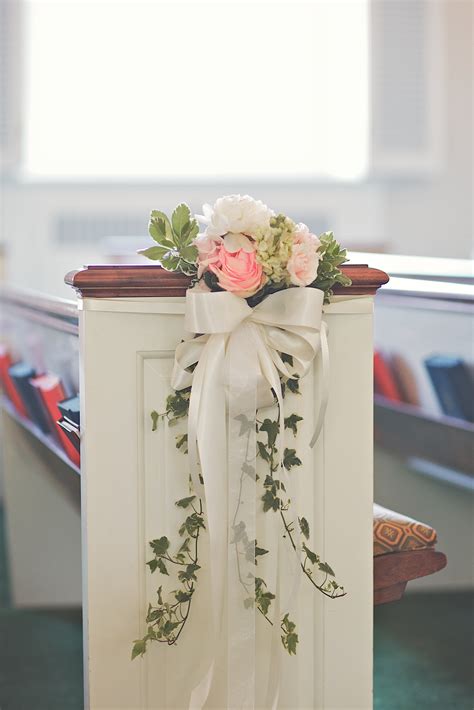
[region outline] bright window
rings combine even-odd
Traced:
[[[136,1],[122,2],[28,0],[26,18],[25,174],[38,177],[215,178],[229,177],[357,179],[365,174],[368,154],[368,0],[314,0],[310,2],[227,2]]]

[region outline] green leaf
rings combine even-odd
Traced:
[[[153,410],[150,415],[152,420],[152,431],[156,431],[159,418],[159,413],[154,410]]]
[[[178,450],[182,450],[183,453],[188,453],[188,434],[184,434],[176,436],[176,447]]]
[[[263,592],[259,591],[259,592],[256,596],[256,601],[263,614],[267,616],[272,600],[275,599],[275,595],[269,591]]]
[[[188,508],[191,504],[196,498],[196,497],[197,496],[193,495],[192,496],[186,497],[176,501],[175,505],[178,507],[184,508]]]
[[[256,471],[254,467],[246,463],[245,462],[242,466],[242,472],[247,475],[253,480],[256,480]]]
[[[190,551],[190,542],[191,538],[187,537],[183,542],[179,549],[179,553],[185,553]]]
[[[187,581],[196,580],[197,578],[195,574],[201,567],[197,564],[192,563],[187,565],[185,570],[180,570],[178,573],[178,577],[182,582]]]
[[[290,633],[285,636],[287,637],[282,637],[283,644],[287,650],[290,655],[296,655],[296,650],[299,639],[298,638],[298,634],[294,633]]]
[[[170,250],[168,248],[160,246],[153,246],[148,248],[140,250],[139,249],[137,253],[146,257],[152,260],[162,260],[166,257]]]
[[[310,531],[308,521],[303,517],[298,519],[301,532],[306,539],[308,540],[310,535]]]
[[[165,536],[151,541],[150,545],[155,555],[160,556],[165,554],[169,548],[170,544],[169,539]]]
[[[158,563],[157,559],[153,558],[153,559],[149,561],[146,563],[149,567],[152,574],[158,567]]]
[[[300,466],[302,463],[300,459],[296,455],[296,449],[291,449],[285,448],[284,453],[283,460],[283,464],[286,469],[289,470],[294,466]]]
[[[257,556],[262,556],[268,554],[268,550],[264,549],[265,548],[258,547],[256,541],[255,542],[255,558],[259,557]]]
[[[182,590],[177,590],[175,593],[175,600],[181,603],[184,603],[190,600],[192,596],[192,592],[185,592]]]
[[[307,547],[305,543],[303,543],[302,547],[307,556],[309,560],[312,564],[319,564],[320,559],[319,556],[312,551]]]
[[[244,608],[246,609],[253,608],[254,606],[255,600],[251,597],[249,597],[244,600]]]
[[[198,255],[198,249],[193,245],[188,246],[184,247],[180,250],[180,256],[186,261],[190,263],[194,263],[197,259]]]
[[[275,496],[271,490],[266,490],[265,494],[263,495],[261,499],[263,502],[263,511],[266,512],[272,510],[275,512],[279,510],[280,506],[280,501],[279,497]]]
[[[267,433],[268,441],[268,447],[272,449],[275,444],[278,434],[279,430],[279,425],[278,421],[273,421],[268,418],[266,418],[260,426],[259,431]]]
[[[166,214],[158,210],[153,210],[150,215],[149,226],[149,234],[155,241],[164,246],[172,247],[174,246],[172,228],[169,220]]]
[[[160,572],[164,575],[170,576],[169,575],[166,565],[161,557],[159,558],[157,558],[157,566]]]
[[[167,270],[171,271],[175,271],[179,269],[180,263],[181,261],[179,256],[176,252],[168,251],[166,255],[161,259],[161,263],[163,267]]]
[[[280,353],[281,360],[285,363],[289,364],[292,367],[294,363],[294,360],[292,356],[288,354],[284,353]]]
[[[133,660],[138,656],[143,656],[146,651],[146,639],[135,640],[132,650],[131,659]]]
[[[243,436],[245,434],[249,431],[251,431],[255,424],[255,422],[251,420],[244,414],[241,414],[237,416],[236,415],[235,420],[240,422],[239,436]]]
[[[271,461],[271,457],[265,446],[262,441],[257,441],[258,453],[259,456],[264,460],[268,462],[270,462]]]
[[[158,602],[161,606],[163,604],[162,593],[162,586],[160,586],[157,591],[158,601]]]
[[[299,387],[299,379],[297,378],[287,379],[286,386],[288,387],[289,391],[295,394],[300,394]]]
[[[327,562],[322,562],[324,563],[319,563],[319,570],[331,576],[335,576],[334,572]]]
[[[296,414],[291,414],[290,416],[286,417],[285,416],[284,423],[285,428],[291,429],[294,435],[296,436],[297,434],[297,426],[298,422],[302,421],[304,419],[302,417]]]
[[[178,205],[173,212],[171,220],[172,224],[173,231],[176,236],[179,244],[183,238],[183,234],[188,226],[188,232],[189,230],[189,225],[191,217],[189,206],[183,203]]]
[[[167,620],[163,627],[162,631],[164,636],[170,636],[172,633],[180,624],[179,622],[173,622],[169,620]]]

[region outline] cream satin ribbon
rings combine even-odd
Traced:
[[[228,443],[227,414],[230,402],[243,391],[243,407],[249,407],[249,420],[256,417],[255,409],[273,404],[275,396],[279,405],[280,437],[284,431],[284,411],[280,375],[285,378],[304,377],[320,349],[322,357],[322,392],[320,409],[310,445],[314,446],[322,429],[329,390],[327,328],[322,318],[324,292],[310,288],[289,288],[268,296],[252,309],[244,299],[227,292],[208,293],[188,291],[186,296],[185,329],[194,335],[177,346],[171,384],[175,390],[191,387],[188,421],[188,448],[190,471],[195,491],[205,502],[209,535],[214,629],[217,637],[222,627],[227,575],[228,521],[223,511],[227,511],[228,484],[226,474],[228,462],[232,459],[232,437]],[[192,693],[190,708],[199,710],[204,706],[211,688],[215,665],[214,659],[205,677]],[[229,707],[252,708],[252,702],[240,698],[229,701]],[[285,468],[281,465],[280,474],[291,499],[291,484]],[[243,368],[254,369],[247,377],[234,366],[239,362],[246,363]],[[282,360],[280,352],[293,357],[292,366]],[[274,633],[273,657],[276,653],[275,644],[280,644],[279,633]],[[280,464],[283,460],[283,446],[279,446]],[[253,389],[248,393],[245,401],[245,387]],[[274,697],[270,707],[277,702]]]

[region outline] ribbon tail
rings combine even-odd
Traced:
[[[322,388],[320,405],[317,420],[312,438],[310,442],[310,447],[313,448],[318,440],[324,423],[329,397],[329,377],[330,373],[328,335],[328,328],[326,323],[322,321],[320,334],[322,369]]]

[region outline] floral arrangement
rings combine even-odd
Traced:
[[[205,291],[225,290],[246,299],[253,305],[269,294],[288,287],[311,287],[323,290],[327,301],[335,284],[350,285],[350,280],[339,268],[346,260],[346,251],[340,248],[331,231],[318,236],[314,235],[305,224],[295,222],[283,214],[276,214],[262,202],[248,196],[230,195],[218,199],[212,207],[206,203],[203,208],[204,214],[192,217],[188,206],[182,203],[175,209],[170,220],[162,211],[151,211],[149,233],[157,244],[139,252],[150,259],[159,260],[165,269],[185,273],[193,278],[193,287]],[[205,226],[204,232],[199,233],[199,222]]]
[[[258,310],[265,299],[280,298],[273,295],[286,289],[306,287],[320,290],[328,302],[335,284],[350,285],[350,281],[339,268],[346,259],[346,254],[329,231],[316,237],[305,224],[295,222],[283,214],[276,214],[264,204],[247,196],[232,195],[218,199],[213,207],[204,204],[203,215],[192,217],[187,204],[178,205],[170,219],[161,211],[152,211],[148,231],[157,244],[139,252],[150,259],[159,260],[165,269],[189,275],[191,291],[209,293],[225,291],[245,300],[250,308]],[[234,547],[238,582],[242,589],[242,603],[244,610],[256,610],[271,627],[279,629],[281,643],[288,655],[296,654],[299,635],[287,609],[278,618],[272,615],[272,604],[276,597],[275,590],[270,589],[258,568],[259,559],[269,555],[271,544],[256,540],[249,534],[241,499],[248,485],[251,496],[257,496],[259,514],[276,515],[281,536],[279,544],[288,545],[298,560],[299,574],[324,596],[334,599],[345,595],[344,587],[337,582],[332,568],[313,548],[308,517],[291,509],[290,478],[303,463],[291,440],[297,436],[302,417],[294,412],[283,411],[283,397],[286,411],[300,394],[300,371],[293,356],[282,348],[277,352],[279,397],[272,384],[273,401],[252,412],[245,410],[235,418],[235,437],[247,443],[239,449],[246,452],[238,463],[239,490],[232,519],[229,523],[229,544]],[[147,633],[133,643],[132,658],[144,655],[149,641],[176,645],[186,625],[199,581],[201,536],[206,530],[206,505],[200,493],[205,481],[200,472],[196,478],[190,478],[188,495],[174,503],[183,512],[183,519],[174,541],[165,535],[149,542],[152,554],[147,563],[150,573],[158,572],[162,577],[155,603],[149,605],[146,617]],[[160,410],[151,412],[151,427],[154,432],[163,424],[179,427],[188,417],[193,386],[181,386],[173,390]],[[187,455],[190,442],[188,432],[180,430],[176,436],[176,448]],[[191,368],[188,360],[186,372],[191,373],[200,366],[199,361]],[[211,345],[205,333],[190,343],[205,339],[205,345]],[[205,226],[200,234],[198,222]]]

